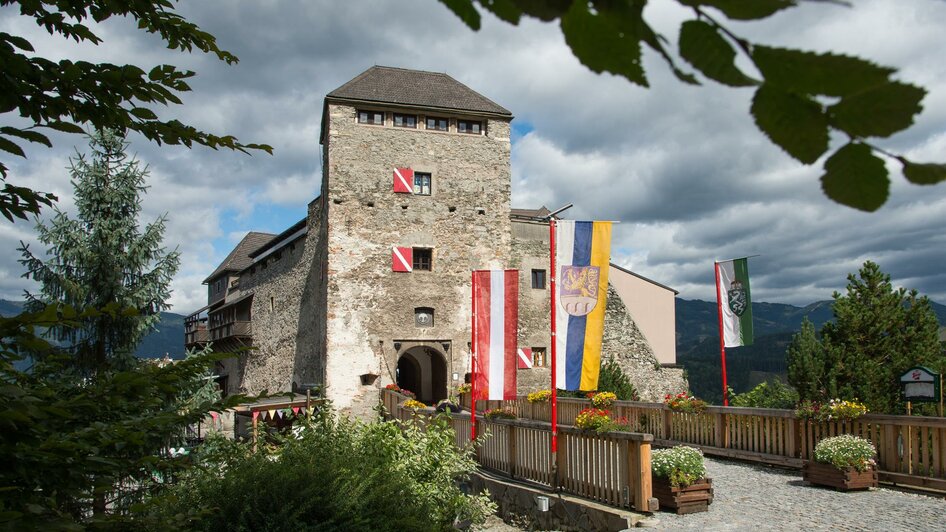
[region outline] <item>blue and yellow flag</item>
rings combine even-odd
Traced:
[[[597,390],[600,367],[601,348],[607,297],[612,222],[558,220],[556,224],[555,238],[556,282],[556,376],[557,386],[569,390]]]

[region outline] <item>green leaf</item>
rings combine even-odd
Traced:
[[[886,200],[889,194],[889,179],[883,160],[873,155],[871,148],[861,143],[849,143],[840,149],[827,160],[824,166],[826,173],[821,177],[822,189],[829,198],[844,205],[868,212],[876,211]]]
[[[130,110],[131,114],[136,117],[143,120],[156,120],[157,118],[155,113],[149,109],[141,107],[135,107]]]
[[[441,3],[449,9],[456,15],[469,27],[475,31],[479,31],[481,24],[480,16],[473,5],[472,0],[440,0]]]
[[[741,72],[734,64],[736,54],[729,42],[725,40],[713,26],[708,23],[698,20],[685,21],[681,26],[679,45],[680,54],[683,58],[709,78],[733,87],[753,85],[759,83]]]
[[[514,0],[491,0],[486,2],[482,1],[479,2],[482,7],[496,15],[500,19],[514,25],[518,25],[520,19],[523,11],[517,6]]]
[[[681,4],[697,7],[702,5],[716,8],[731,19],[742,20],[753,20],[765,18],[781,10],[795,6],[797,1],[791,0],[681,0]]]
[[[45,124],[40,124],[42,125],[61,132],[82,134],[86,132],[79,126],[75,124],[67,122],[57,121],[51,121]]]
[[[0,133],[1,133],[22,138],[31,142],[44,144],[49,147],[53,146],[46,136],[34,131],[24,130],[11,127],[0,127]]]
[[[580,62],[596,73],[607,72],[624,76],[632,82],[647,87],[648,83],[641,62],[640,36],[638,30],[643,22],[639,9],[636,13],[631,9],[623,9],[619,11],[607,11],[603,13],[591,13],[587,2],[575,2],[570,9],[561,19],[561,26],[566,42]]]
[[[913,119],[922,109],[920,103],[926,93],[924,89],[912,85],[896,82],[890,82],[842,98],[840,102],[828,108],[833,124],[840,129],[852,136],[867,137],[873,136],[886,137],[907,128],[913,124]]]
[[[920,185],[932,185],[946,180],[946,164],[930,163],[914,163],[902,157],[897,157],[903,166],[903,174],[910,182]]]
[[[6,138],[0,136],[0,150],[1,150],[26,158],[25,154],[20,146]]]
[[[812,95],[846,96],[887,82],[894,69],[879,66],[860,58],[833,54],[820,54],[797,50],[756,45],[752,50],[752,58],[764,78],[765,83],[775,85],[784,89]]]
[[[781,147],[793,157],[806,164],[813,164],[828,149],[828,121],[820,105],[807,98],[777,88],[766,83],[758,88],[753,99],[751,111],[757,125],[773,142]]]
[[[547,22],[563,17],[569,10],[572,6],[574,0],[512,0],[523,13]]]
[[[35,51],[33,47],[29,41],[24,38],[18,36],[12,35],[5,33],[0,33],[0,40],[6,41],[15,47],[28,52],[33,52]]]

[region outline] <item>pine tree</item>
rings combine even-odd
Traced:
[[[914,365],[925,365],[941,372],[945,364],[938,338],[938,321],[926,296],[919,297],[916,290],[893,289],[889,275],[883,273],[877,264],[867,261],[861,269],[858,277],[849,274],[846,295],[835,292],[833,309],[835,320],[824,325],[822,333],[827,360],[825,369],[829,383],[836,383],[838,397],[846,399],[859,399],[865,402],[871,411],[883,413],[900,413],[905,409],[900,397],[899,376]]]
[[[23,276],[37,280],[41,286],[39,295],[27,293],[28,304],[34,311],[52,303],[65,304],[79,311],[109,308],[121,311],[103,313],[83,319],[79,327],[53,327],[50,332],[56,340],[65,344],[74,355],[77,368],[87,375],[122,365],[133,357],[134,350],[144,335],[155,326],[170,294],[169,284],[179,265],[179,252],[167,252],[162,246],[166,217],[160,217],[140,230],[138,223],[148,170],[124,153],[129,143],[113,131],[103,130],[90,136],[91,156],[79,154],[72,160],[70,169],[77,213],[74,219],[57,207],[51,221],[37,225],[39,239],[46,247],[46,259],[35,255],[21,242],[22,263],[28,271]]]
[[[794,335],[786,353],[788,365],[788,381],[798,392],[800,399],[805,400],[821,400],[830,390],[825,378],[825,353],[822,345],[816,335],[815,326],[806,316],[802,323],[801,330]]]

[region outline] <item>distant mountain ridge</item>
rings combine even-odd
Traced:
[[[185,357],[184,340],[184,316],[176,313],[162,312],[156,329],[144,337],[135,354],[140,358],[162,358],[166,355],[174,359],[181,359]],[[0,316],[7,317],[19,314],[23,309],[24,302],[0,299]]]

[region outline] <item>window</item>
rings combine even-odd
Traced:
[[[532,347],[533,367],[546,367],[548,363],[546,355],[546,348],[542,347]]]
[[[393,124],[396,127],[413,128],[417,128],[417,119],[416,115],[408,115],[395,113],[393,116],[394,121]]]
[[[364,111],[362,110],[357,112],[358,123],[362,124],[379,125],[384,125],[384,113],[380,111]]]
[[[416,271],[431,271],[432,267],[432,249],[428,248],[413,248],[413,260],[412,269]]]
[[[426,120],[426,130],[448,131],[448,126],[449,122],[447,118],[427,117]]]
[[[415,308],[415,327],[433,327],[434,323],[434,309],[426,307]]]
[[[457,120],[457,131],[460,133],[477,134],[481,133],[482,126],[481,122],[477,121],[461,120]]]
[[[413,193],[416,195],[431,195],[431,173],[415,173],[414,176]]]
[[[546,270],[542,269],[531,269],[531,285],[533,289],[546,289]]]

